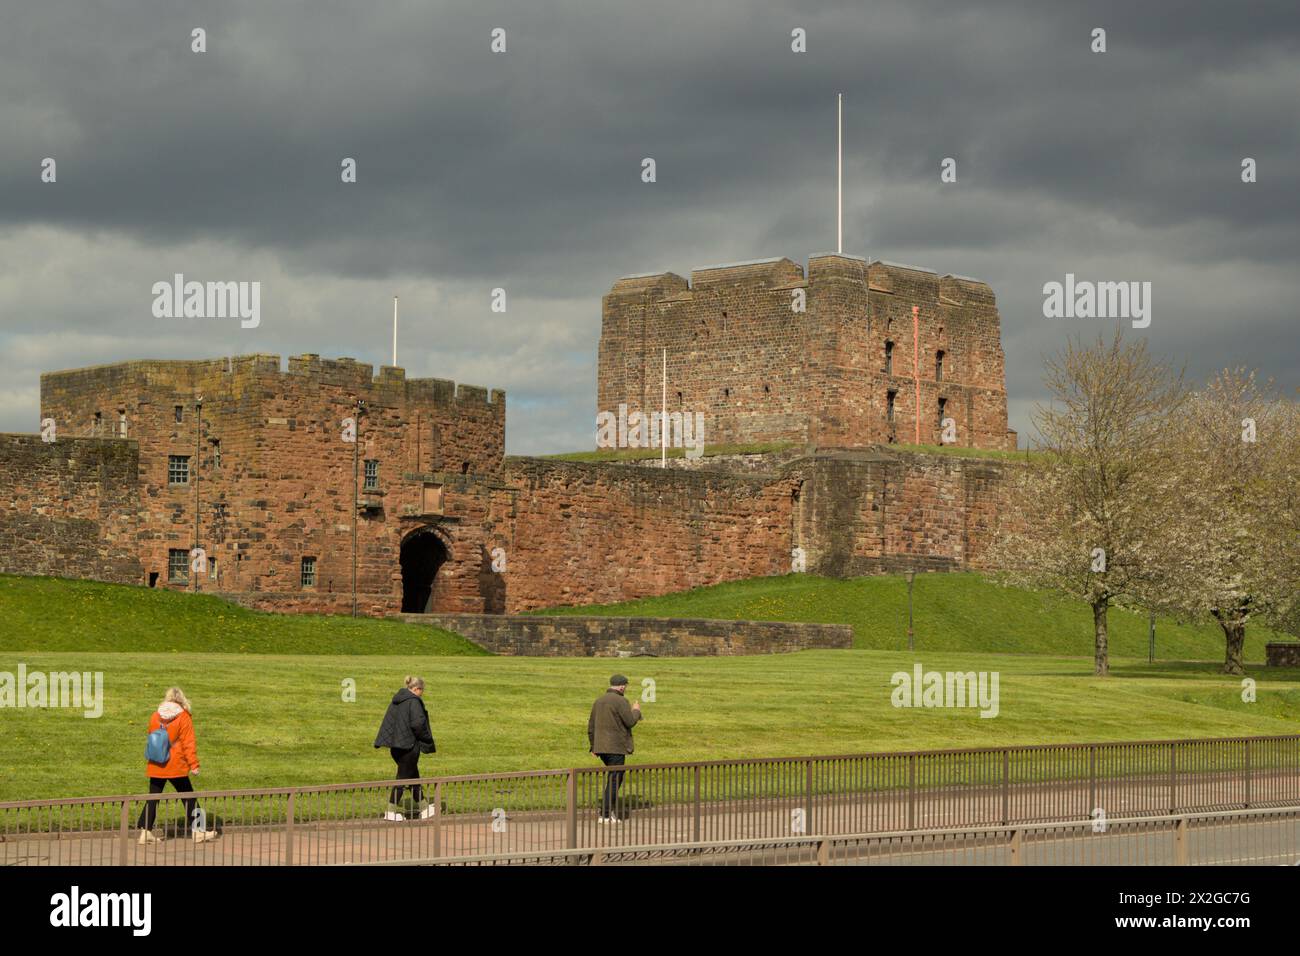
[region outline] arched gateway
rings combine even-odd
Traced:
[[[450,557],[448,546],[432,527],[422,527],[408,534],[402,542],[400,554],[400,563],[402,575],[402,613],[427,613],[432,610],[434,584],[439,569]]]

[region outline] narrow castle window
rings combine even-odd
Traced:
[[[168,583],[188,583],[189,563],[189,555],[186,549],[169,549],[168,556]]]
[[[170,455],[168,459],[168,485],[173,486],[182,486],[189,484],[189,467],[190,461],[189,456]]]
[[[119,433],[119,438],[127,438],[128,434],[127,417],[124,409],[119,409],[118,413]]]
[[[219,439],[211,439],[212,451],[212,460],[214,469],[220,469],[222,464],[221,449],[221,443]]]
[[[378,483],[378,470],[379,462],[376,460],[366,460],[364,467],[364,490],[377,490],[379,486]]]
[[[217,563],[217,559],[213,557],[208,558],[209,566],[209,578],[214,581],[218,580]]]
[[[938,408],[936,428],[941,431],[943,427],[943,421],[946,416],[946,398],[940,398],[938,401]]]
[[[183,422],[183,405],[176,405],[174,408],[174,420],[177,424]]]
[[[304,556],[301,560],[301,586],[304,588],[314,588],[316,583],[316,558]]]
[[[92,435],[99,436],[102,432],[103,418],[101,410],[95,412]]]
[[[892,341],[886,341],[885,346],[885,375],[892,375],[892,359],[894,344]]]
[[[897,391],[892,390],[887,391],[887,421],[893,423],[895,419],[895,408]]]
[[[936,353],[935,378],[936,382],[943,382],[943,368],[945,355],[944,351],[941,350]]]

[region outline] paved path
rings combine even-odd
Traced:
[[[125,845],[113,824],[58,833],[7,834],[0,841],[0,865],[116,865],[124,861],[133,865],[341,864],[408,861],[442,857],[565,849],[568,839],[565,812],[536,810],[523,812],[452,813],[438,819],[389,822],[379,818],[296,823],[291,832],[282,824],[240,823],[238,812],[222,813],[228,821],[219,839],[198,846],[182,836],[144,847],[135,842],[139,832],[132,829]],[[839,834],[1002,824],[1004,792],[997,786],[958,788],[919,793],[914,803],[906,793],[882,792],[816,797],[810,810],[796,797],[705,802],[697,820],[692,803],[633,807],[621,825],[600,825],[594,808],[578,811],[576,846],[595,849],[719,840],[777,839],[799,834]],[[1091,789],[1088,783],[1019,787],[1010,792],[1006,806],[1014,822],[1087,819],[1089,802],[1096,801],[1110,818],[1169,812],[1161,778],[1129,778],[1119,785]],[[1081,862],[1105,843],[1108,857],[1095,861],[1171,862],[1172,843],[1167,831],[1157,837],[1135,836],[1103,841],[1086,838],[1025,846],[1025,862]],[[1278,832],[1243,827],[1216,852],[1219,859],[1254,856],[1274,863],[1273,853],[1292,854],[1300,844],[1293,822],[1274,823]],[[880,862],[1002,862],[1006,849],[995,839],[965,848],[919,849],[913,845],[892,847]],[[1235,779],[1228,775],[1206,775],[1195,792],[1224,803],[1199,802],[1208,810],[1234,808]],[[1294,776],[1255,777],[1256,794],[1296,792]],[[1263,849],[1251,851],[1248,840],[1264,839]]]

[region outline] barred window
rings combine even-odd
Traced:
[[[301,561],[301,586],[305,588],[310,588],[315,586],[316,582],[316,557],[303,557]]]
[[[189,552],[184,549],[169,549],[168,574],[168,581],[172,583],[187,583],[189,574]]]
[[[189,481],[189,457],[173,455],[168,457],[168,485],[187,485]]]
[[[365,460],[364,485],[364,490],[374,490],[378,489],[378,470],[379,462],[376,460]]]

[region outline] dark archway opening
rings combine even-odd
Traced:
[[[431,609],[434,584],[439,569],[449,556],[447,547],[433,531],[427,529],[415,532],[406,538],[401,547],[400,560],[403,587],[402,613],[428,613]]]

